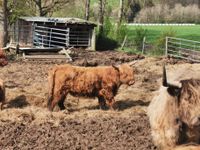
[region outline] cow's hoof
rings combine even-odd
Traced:
[[[98,109],[103,110],[107,110],[109,108],[105,105],[103,105],[98,107],[100,108]]]
[[[54,110],[50,107],[48,107],[48,110],[51,112]]]
[[[5,109],[4,108],[4,105],[6,104],[2,103],[0,109],[1,110]]]
[[[65,110],[66,109],[65,106],[63,106],[59,108],[61,109],[59,110]]]

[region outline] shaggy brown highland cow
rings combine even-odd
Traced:
[[[48,80],[49,84],[49,94],[48,107],[51,112],[57,103],[61,110],[66,108],[64,106],[64,101],[68,93],[69,93],[75,96],[97,97],[101,108],[102,108],[107,104],[112,108],[115,101],[114,98],[121,84],[126,84],[131,85],[135,83],[134,76],[134,71],[131,66],[135,62],[128,64],[124,64],[117,66],[109,66],[87,67],[81,67],[69,65],[70,64],[56,66],[52,69],[49,72]]]

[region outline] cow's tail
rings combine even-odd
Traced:
[[[2,110],[3,109],[3,105],[6,103],[5,94],[5,86],[3,82],[2,81],[2,85],[0,85],[0,99],[1,105],[0,109]]]
[[[53,111],[52,105],[50,104],[52,104],[54,92],[55,80],[56,69],[54,69],[50,71],[48,75],[48,84],[49,88],[48,86],[49,90],[48,97],[48,101],[47,105],[49,110],[52,111]]]

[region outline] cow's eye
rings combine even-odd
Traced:
[[[180,118],[176,118],[175,120],[175,124],[179,124],[180,122]]]
[[[200,117],[198,117],[199,122],[200,121]]]
[[[180,90],[181,89],[175,88],[175,92],[177,96],[178,95]]]
[[[179,96],[180,92],[180,88],[173,87],[169,87],[167,90],[170,95],[175,96]]]

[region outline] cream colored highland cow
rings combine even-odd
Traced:
[[[166,75],[166,70],[163,66],[163,81],[162,85],[150,104],[148,108],[148,112],[147,113],[149,117],[153,141],[156,146],[161,149],[167,150],[171,150],[178,145],[186,143],[193,142],[199,144],[200,142],[200,79],[193,79],[195,78],[185,79],[181,80],[175,84],[168,83]]]

